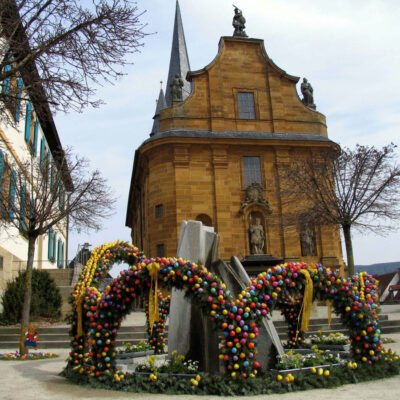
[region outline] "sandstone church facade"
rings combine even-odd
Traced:
[[[299,78],[290,75],[273,63],[266,52],[263,40],[238,36],[220,38],[218,53],[212,62],[199,71],[190,71],[180,11],[177,3],[170,65],[166,94],[161,89],[150,137],[136,150],[127,210],[126,225],[131,228],[132,242],[141,247],[148,256],[175,255],[181,222],[185,220],[198,220],[214,228],[220,237],[220,256],[229,259],[233,254],[243,259],[252,255],[268,255],[270,260],[320,262],[335,269],[343,267],[339,229],[331,226],[304,227],[285,224],[283,216],[291,211],[282,199],[280,170],[290,166],[290,160],[316,154],[322,150],[338,146],[327,137],[326,116],[316,111],[314,104],[304,105],[295,88]]]

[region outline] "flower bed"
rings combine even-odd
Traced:
[[[281,393],[318,388],[331,388],[350,383],[357,383],[386,378],[400,373],[400,364],[399,357],[389,350],[382,350],[383,358],[373,364],[349,362],[345,365],[320,367],[309,367],[307,374],[302,371],[279,371],[275,373],[269,372],[251,379],[238,378],[233,380],[226,376],[202,374],[175,374],[154,372],[130,373],[124,375],[121,379],[117,380],[110,376],[103,375],[100,379],[86,375],[78,375],[70,368],[66,368],[61,374],[75,383],[96,388],[100,388],[139,393],[186,394],[232,396],[244,396],[264,394]]]
[[[349,337],[340,332],[329,333],[328,335],[324,334],[320,329],[317,333],[317,335],[313,335],[309,337],[309,339],[313,345],[317,345],[319,348],[319,345],[346,345],[350,343]]]
[[[314,348],[313,352],[305,354],[299,353],[293,350],[290,350],[281,356],[278,356],[278,361],[275,367],[277,370],[281,370],[300,369],[306,367],[325,366],[327,365],[340,364],[341,360],[340,356],[332,353],[328,351],[324,351]]]
[[[135,371],[136,373],[140,372],[151,373],[164,373],[171,374],[198,375],[198,362],[190,360],[185,360],[185,357],[181,355],[177,355],[175,350],[172,354],[172,359],[168,359],[161,363],[157,363],[157,356],[151,356],[142,364],[137,365]]]
[[[9,360],[17,361],[38,360],[45,359],[54,358],[58,357],[58,355],[53,353],[39,352],[22,355],[18,352],[13,352],[9,353],[0,353],[0,360],[3,361],[11,361]]]

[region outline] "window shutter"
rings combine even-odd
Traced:
[[[40,168],[43,169],[44,165],[45,147],[45,141],[44,137],[41,138],[40,149]]]
[[[30,139],[30,129],[31,123],[32,109],[32,105],[29,101],[26,106],[25,126],[25,141],[29,143]]]
[[[64,268],[64,241],[61,246],[61,268]]]
[[[60,263],[61,249],[61,243],[60,238],[57,243],[57,267],[60,267]]]
[[[53,233],[52,250],[52,260],[54,263],[56,256],[56,248],[57,238],[57,234],[55,233]]]
[[[6,94],[10,92],[11,77],[7,77],[9,78],[4,79],[3,84],[2,92]],[[9,64],[4,66],[4,71],[7,72],[11,70],[11,64],[10,66]]]
[[[10,222],[13,218],[14,216],[14,211],[13,209],[15,201],[15,195],[16,187],[15,189],[16,181],[16,173],[13,169],[11,172],[9,191],[9,218]]]
[[[22,78],[18,78],[17,81],[17,89],[18,89],[15,106],[15,119],[17,123],[18,121],[19,123],[20,119],[21,99],[22,95],[19,89],[21,89],[23,85],[23,83]]]
[[[33,148],[33,156],[36,157],[37,153],[37,148],[38,130],[39,125],[38,121],[35,121],[34,130]]]
[[[52,228],[49,228],[48,235],[48,259],[51,260],[52,256],[52,240],[53,236],[52,232]]]

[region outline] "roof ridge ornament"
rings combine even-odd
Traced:
[[[245,26],[246,20],[243,15],[242,12],[237,6],[233,5],[235,14],[233,18],[232,27],[233,25],[234,29],[233,37],[248,37],[248,36],[245,31]]]

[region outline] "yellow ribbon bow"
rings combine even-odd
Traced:
[[[148,270],[151,278],[151,284],[149,294],[149,319],[150,331],[152,334],[154,323],[159,320],[158,296],[158,273],[160,269],[160,264],[155,262],[146,265]]]

